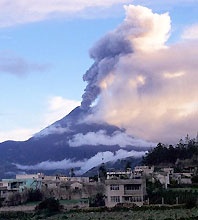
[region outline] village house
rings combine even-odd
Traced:
[[[136,166],[134,169],[134,173],[137,174],[141,174],[147,177],[148,177],[153,174],[154,170],[154,166]]]
[[[38,179],[36,180],[40,179],[39,180],[44,178],[46,176],[42,173],[39,173],[35,174],[16,174],[16,179]]]
[[[90,181],[90,177],[68,177],[63,175],[46,176],[42,173],[32,174],[24,174],[16,175],[16,179],[3,179],[0,183],[0,196],[5,205],[9,205],[12,199],[15,198],[17,203],[17,197],[12,195],[25,194],[30,189],[34,190],[39,189],[45,199],[46,198],[53,197],[59,200],[72,201],[78,201],[79,204],[87,206],[88,205],[87,201],[95,196],[99,193],[105,196],[105,203],[107,207],[113,207],[118,204],[122,204],[128,206],[136,205],[141,206],[147,202],[146,184],[146,180],[154,183],[158,180],[166,190],[171,182],[175,182],[178,184],[192,184],[192,178],[194,174],[192,172],[174,173],[174,169],[169,167],[140,166],[136,166],[134,170],[128,169],[125,171],[115,171],[107,172],[106,179],[103,181]]]
[[[177,184],[192,184],[192,179],[191,181],[193,174],[194,173],[174,173],[171,178],[172,178],[172,180],[176,181]]]
[[[133,174],[132,170],[127,170],[129,171],[115,171],[107,172],[107,180],[110,179],[116,179],[127,178],[131,178]]]
[[[160,172],[155,172],[153,173],[152,182],[155,182],[156,180],[160,182],[164,187],[166,189],[167,189],[169,184],[170,184],[170,176],[168,172],[158,171]]]
[[[1,199],[6,206],[13,203],[9,200],[14,200],[11,198],[17,198],[17,195],[25,193],[30,189],[35,190],[39,189],[41,192],[44,198],[54,197],[56,199],[61,200],[65,200],[78,201],[78,204],[84,205],[88,206],[86,200],[94,196],[98,193],[104,194],[105,187],[103,183],[97,182],[89,182],[89,177],[68,177],[59,175],[51,176],[46,176],[40,172],[36,174],[28,174],[16,175],[16,179],[3,179],[0,183],[0,193]],[[21,202],[17,200],[15,204],[19,204]]]
[[[7,188],[8,191],[18,192],[22,192],[26,189],[40,189],[41,187],[41,181],[39,181],[35,179],[2,179],[2,183],[1,181],[2,186]]]
[[[135,176],[131,173],[129,177],[127,178],[123,178],[124,176],[127,177],[129,173],[125,172],[122,172],[122,175],[118,177],[115,172],[115,176],[109,174],[109,177],[111,176],[111,178],[108,178],[105,182],[105,194],[106,198],[105,201],[105,205],[108,207],[113,207],[120,203],[131,206],[129,205],[136,205],[141,206],[144,204],[146,193],[146,181],[145,177]],[[114,177],[116,176],[117,178]]]

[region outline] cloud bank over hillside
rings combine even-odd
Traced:
[[[76,161],[69,159],[65,159],[61,161],[45,161],[35,165],[29,166],[25,165],[15,164],[18,169],[23,170],[50,170],[63,169],[80,168],[76,174],[82,174],[94,167],[99,166],[102,162],[106,163],[111,161],[111,162],[128,157],[134,157],[136,158],[141,157],[147,152],[142,151],[140,152],[132,151],[128,151],[130,152],[120,149],[122,150],[119,150],[114,153],[109,151],[97,153],[96,155],[88,159],[81,161]]]
[[[70,147],[77,147],[85,145],[95,146],[100,145],[108,145],[113,146],[118,145],[122,148],[126,148],[127,146],[144,147],[149,147],[156,146],[156,143],[146,142],[146,141],[134,138],[133,137],[128,135],[124,132],[117,131],[112,134],[113,135],[108,135],[105,130],[101,130],[97,132],[89,132],[85,134],[80,133],[73,136],[73,137],[69,142]]]

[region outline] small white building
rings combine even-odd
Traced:
[[[157,180],[163,185],[166,190],[167,188],[170,183],[170,178],[169,173],[165,172],[155,172],[153,175],[153,181]]]
[[[162,168],[162,171],[166,172],[170,175],[173,175],[174,173],[174,168],[167,167],[169,168]]]
[[[172,175],[172,179],[176,181],[177,181],[178,184],[192,184],[192,179],[193,173],[175,173]]]
[[[16,175],[16,179],[41,179],[45,176],[44,175],[43,173],[39,173],[35,174],[18,174]]]
[[[134,173],[137,173],[138,175],[138,173],[146,176],[146,177],[153,174],[154,170],[154,166],[136,166],[134,169]]]
[[[85,183],[89,183],[89,177],[64,177],[65,182],[66,181],[77,182]],[[60,180],[62,180],[62,177],[60,177]]]
[[[127,178],[131,178],[133,176],[133,172],[130,170],[128,171],[115,171],[107,172],[107,180],[112,179],[116,179]]]

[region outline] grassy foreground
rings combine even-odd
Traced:
[[[92,210],[88,211],[73,211],[63,212],[52,215],[48,213],[39,214],[11,213],[0,213],[0,220],[8,219],[13,220],[11,219],[20,220],[35,220],[39,219],[56,220],[62,220],[66,219],[77,220],[166,220],[176,219],[185,220],[193,220],[198,219],[198,208],[188,209],[183,208],[173,209],[168,209],[162,208],[158,209],[154,208],[156,209],[135,210],[105,211],[98,210],[96,211]]]

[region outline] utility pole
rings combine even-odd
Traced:
[[[179,202],[178,201],[178,197],[176,197],[176,204],[177,206]]]
[[[162,205],[164,205],[164,197],[162,197]]]

